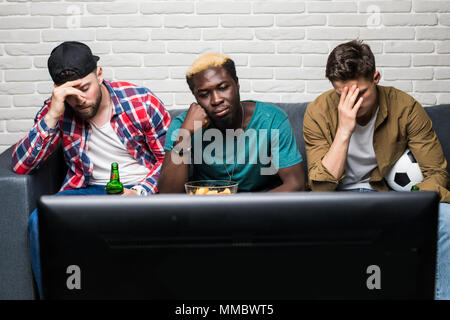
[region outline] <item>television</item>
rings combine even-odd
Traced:
[[[214,196],[156,195],[145,197],[98,196],[42,196],[38,202],[43,293],[45,299],[84,299],[221,300],[372,299],[434,299],[438,211],[438,196],[432,192],[397,193],[393,192],[365,193],[344,192],[322,193],[301,192],[297,193],[246,193]]]

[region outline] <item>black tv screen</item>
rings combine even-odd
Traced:
[[[332,193],[293,193],[285,194],[255,193],[215,196],[157,195],[145,197],[95,196],[42,196],[38,204],[40,233],[42,274],[44,299],[230,299],[234,300],[245,299],[432,299],[434,295],[438,201],[437,194],[430,192],[402,193],[389,192],[377,193],[336,192]]]

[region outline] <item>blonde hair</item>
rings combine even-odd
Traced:
[[[219,67],[224,65],[230,58],[227,56],[223,54],[219,53],[207,53],[196,59],[189,68],[186,73],[186,77],[189,78],[198,73],[212,67]]]

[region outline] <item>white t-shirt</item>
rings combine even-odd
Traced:
[[[94,167],[92,175],[89,181],[89,185],[106,185],[110,179],[111,163],[117,162],[119,166],[119,180],[125,185],[137,185],[147,176],[150,170],[138,162],[127,150],[117,136],[109,121],[103,127],[97,127],[92,121],[91,124],[92,131],[89,140],[88,156]]]
[[[373,146],[373,137],[376,120],[379,108],[377,110],[371,120],[364,126],[357,125],[350,139],[347,155],[346,163],[344,169],[346,174],[345,178],[341,180],[338,186],[337,190],[346,190],[360,188],[373,189],[369,183],[371,173],[377,166],[376,157]]]

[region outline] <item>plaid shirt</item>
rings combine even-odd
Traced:
[[[110,93],[114,106],[110,122],[119,139],[134,158],[141,164],[150,169],[149,174],[138,184],[146,189],[148,193],[157,193],[156,186],[164,156],[164,147],[166,133],[170,124],[170,116],[158,98],[148,89],[124,82],[104,82]],[[65,190],[86,187],[93,172],[93,165],[88,156],[88,145],[91,129],[89,123],[81,120],[74,115],[72,108],[66,105],[65,113],[54,128],[49,128],[43,120],[49,109],[51,101],[49,98],[36,116],[34,125],[28,134],[15,146],[12,157],[13,161],[13,170],[20,174],[27,174],[38,168],[47,158],[62,140],[65,161],[69,169],[60,191]]]

